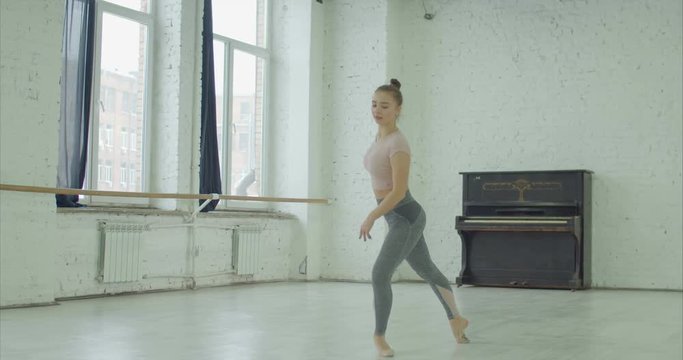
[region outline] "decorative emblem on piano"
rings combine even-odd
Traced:
[[[482,185],[482,189],[485,191],[518,191],[519,193],[518,201],[525,201],[524,196],[525,191],[544,190],[562,190],[562,182],[535,181],[531,182],[525,179],[518,179],[512,182],[487,182]]]

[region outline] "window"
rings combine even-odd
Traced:
[[[110,112],[112,113],[116,111],[116,90],[112,88],[105,85],[101,89],[102,100],[99,102],[102,108],[102,112]]]
[[[135,169],[131,167],[128,169],[129,173],[128,177],[129,185],[131,186],[135,186],[137,182],[137,173]]]
[[[251,45],[258,46],[263,48],[266,40],[265,34],[267,30],[265,26],[266,14],[266,0],[212,0],[213,26],[214,35],[218,35],[227,38]]]
[[[98,164],[98,179],[99,181],[98,188],[111,189],[112,185],[112,164],[110,160],[108,160],[103,164]]]
[[[109,148],[113,147],[113,128],[111,124],[107,124],[105,125],[104,138],[104,145]]]
[[[126,7],[130,9],[135,10],[142,12],[147,12],[149,0],[108,0],[108,2],[121,6]]]
[[[146,161],[146,133],[150,102],[148,99],[151,69],[149,61],[151,57],[152,15],[149,10],[151,0],[97,0],[97,21],[98,25],[95,38],[95,49],[93,98],[99,100],[99,105],[93,109],[92,120],[93,134],[100,134],[98,143],[92,142],[89,164],[100,164],[96,172],[91,169],[89,178],[89,187],[101,190],[132,191],[139,192],[147,190],[144,181],[138,181],[132,174],[143,177]],[[111,198],[104,201],[136,203],[146,203],[147,199],[121,198]],[[122,164],[115,167],[111,164]],[[133,169],[140,169],[139,173]]]
[[[241,101],[240,104],[240,116],[250,115],[253,113],[252,110],[251,102],[247,100],[248,101]]]
[[[137,135],[135,132],[131,132],[130,134],[130,138],[129,149],[132,151],[136,151],[137,147]]]
[[[98,179],[102,179],[102,181],[105,177],[104,175],[105,173],[105,168],[103,164],[98,164]]]
[[[245,0],[241,1],[213,0],[214,50],[218,141],[219,145],[219,154],[224,194],[260,196],[263,192],[265,174],[263,165],[264,143],[264,129],[267,122],[265,110],[266,106],[267,72],[269,64],[270,53],[266,44],[267,0]]]
[[[239,151],[244,152],[248,151],[250,147],[249,144],[249,134],[244,132],[239,134],[239,143],[238,145]]]
[[[122,128],[121,131],[121,143],[120,147],[122,151],[125,151],[128,147],[128,133],[126,128]]]
[[[131,92],[123,92],[122,95],[122,107],[121,105],[123,112],[125,112],[131,114],[135,114],[137,107],[136,102],[137,104],[137,94],[135,94]]]
[[[128,171],[125,163],[122,163],[120,168],[119,177],[121,187],[124,188],[128,185],[127,184]]]

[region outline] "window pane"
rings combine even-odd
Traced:
[[[263,59],[240,51],[234,51],[234,62],[232,88],[233,93],[232,104],[232,117],[233,125],[232,130],[231,159],[232,163],[231,174],[232,194],[239,195],[261,196],[261,161],[263,118]]]
[[[106,2],[112,3],[132,9],[137,11],[148,12],[150,0],[106,0]]]
[[[265,0],[213,0],[212,4],[213,26],[214,33],[254,45],[264,47],[265,41]]]
[[[105,145],[109,148],[109,152],[113,146],[113,126],[110,124],[106,124],[105,127],[105,137],[104,141]]]
[[[128,133],[124,127],[121,131],[121,149],[125,151],[127,149],[128,143]]]
[[[98,153],[98,163],[106,165],[98,180],[97,189],[124,191],[142,191],[141,182],[121,174],[129,168],[143,169],[143,152],[135,150],[142,149],[142,143],[136,143],[144,138],[144,96],[146,76],[145,66],[147,26],[104,12],[102,26],[99,121],[99,128],[105,130],[104,137],[105,146]],[[115,181],[123,178],[127,181]]]
[[[125,188],[127,183],[127,177],[128,173],[125,162],[124,164],[121,165],[121,166],[119,174],[120,178],[120,183],[123,188]]]
[[[140,146],[137,142],[137,136],[135,132],[132,132],[130,135],[130,150],[133,151],[137,151],[137,150]]]

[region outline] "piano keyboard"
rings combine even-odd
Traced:
[[[560,220],[551,220],[546,218],[542,219],[515,219],[511,218],[499,219],[495,219],[487,218],[485,219],[467,218],[462,219],[462,223],[469,224],[537,224],[541,225],[546,224],[561,225],[565,225],[569,223],[572,219]]]
[[[470,217],[458,216],[456,219],[456,229],[463,230],[490,232],[510,231],[517,232],[563,232],[576,233],[581,221],[579,217]]]

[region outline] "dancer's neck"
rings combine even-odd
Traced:
[[[378,140],[379,140],[399,130],[397,126],[393,125],[395,126],[379,127],[377,136]]]

